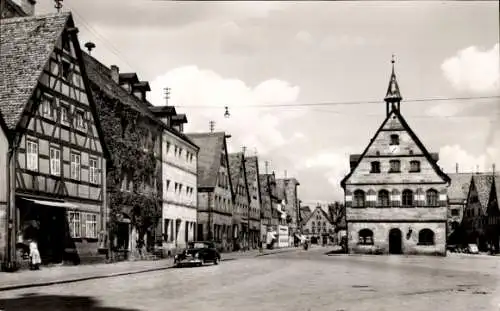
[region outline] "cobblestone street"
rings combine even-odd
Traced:
[[[325,255],[327,248],[315,247],[307,251],[300,250],[259,257],[240,258],[223,262],[218,266],[209,265],[198,268],[172,269],[43,287],[37,287],[0,292],[0,308],[4,310],[98,310],[102,311],[155,310],[326,310],[499,310],[500,298],[500,262],[498,257],[451,255],[445,258],[437,257],[369,256]]]

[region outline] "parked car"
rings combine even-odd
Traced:
[[[220,263],[221,257],[219,252],[216,248],[215,243],[211,242],[201,241],[203,242],[189,242],[188,247],[179,254],[175,255],[174,260],[174,265],[177,267],[184,265],[192,265],[201,266],[205,263],[210,262],[216,265]]]

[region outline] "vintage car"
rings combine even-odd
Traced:
[[[184,265],[192,265],[201,266],[205,263],[210,262],[216,265],[220,262],[221,256],[217,250],[213,242],[189,242],[188,247],[179,254],[175,255],[174,260],[174,265],[177,267]]]

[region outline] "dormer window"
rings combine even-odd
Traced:
[[[420,162],[415,160],[411,161],[410,162],[410,172],[420,172]]]
[[[374,161],[372,162],[371,163],[371,169],[370,173],[380,173],[380,162],[378,161]]]
[[[396,134],[392,134],[390,137],[390,145],[399,145],[399,136]]]

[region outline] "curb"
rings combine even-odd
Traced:
[[[79,277],[71,279],[63,280],[59,280],[37,283],[14,285],[0,286],[0,292],[21,289],[37,287],[44,287],[48,286],[79,282],[98,279],[102,279],[123,276],[143,273],[159,271],[166,270],[174,268],[173,264],[168,266],[155,268],[144,269],[133,271],[121,272],[102,275],[83,277]],[[231,258],[221,259],[221,261],[230,261],[247,258],[253,258],[281,253],[291,251],[294,249],[287,249],[285,250],[277,251],[272,253],[262,254],[258,254],[246,257],[238,258]]]

